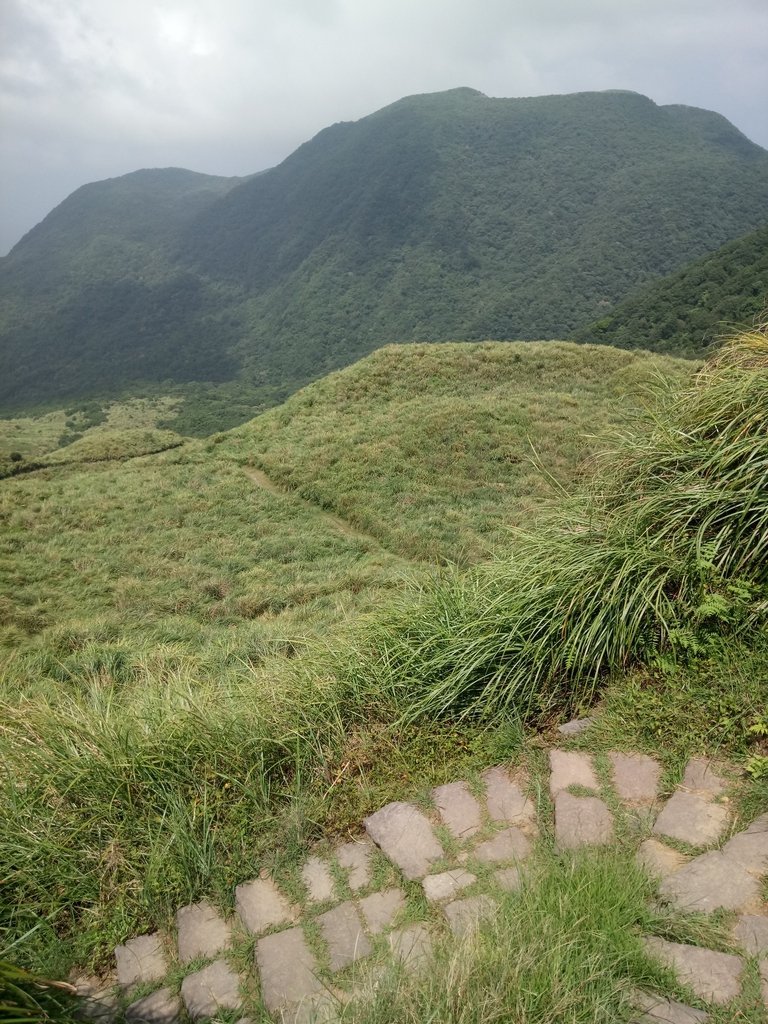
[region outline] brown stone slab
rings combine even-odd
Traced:
[[[443,909],[450,928],[454,935],[461,936],[477,926],[483,920],[491,916],[496,909],[497,905],[495,901],[485,894],[459,899],[445,905]]]
[[[658,761],[644,754],[611,752],[608,756],[612,769],[614,786],[619,797],[627,803],[651,804],[656,800],[661,772],[661,767]]]
[[[614,836],[613,819],[609,809],[601,799],[594,797],[577,797],[565,791],[559,791],[555,800],[555,824],[556,846],[560,850],[577,848],[589,845],[603,845],[612,841]]]
[[[583,753],[552,749],[549,756],[550,764],[550,794],[554,799],[557,794],[571,786],[581,786],[589,789],[598,790],[599,786],[594,770],[591,756]]]
[[[390,947],[394,956],[409,970],[414,970],[424,966],[428,961],[432,951],[432,941],[427,927],[423,924],[415,924],[393,931],[389,937]]]
[[[642,842],[639,848],[637,858],[640,864],[651,874],[657,877],[664,878],[675,873],[688,862],[691,858],[655,839],[651,838]]]
[[[373,950],[366,935],[357,908],[350,900],[316,918],[328,947],[331,970],[335,972],[370,954]]]
[[[488,770],[482,776],[486,791],[486,802],[489,816],[493,822],[521,825],[535,821],[535,806],[525,793],[519,782],[513,781],[504,769],[496,767]]]
[[[443,823],[452,835],[458,839],[466,838],[475,834],[480,828],[482,819],[480,805],[471,792],[466,782],[456,782],[433,788],[431,795]]]
[[[709,913],[719,909],[735,911],[749,908],[760,898],[760,880],[722,851],[712,851],[695,858],[661,883],[660,894],[680,909],[690,912],[700,912]]]
[[[235,904],[237,912],[248,932],[258,935],[272,927],[293,922],[293,915],[289,903],[271,878],[260,878],[239,885],[235,891]]]
[[[696,793],[678,791],[671,796],[662,809],[653,828],[654,833],[687,843],[692,846],[706,846],[718,841],[727,826],[729,816],[727,807],[721,804],[717,804]]]
[[[193,1021],[211,1017],[219,1010],[237,1010],[241,1004],[240,989],[240,978],[224,960],[217,960],[200,971],[187,975],[182,981],[181,994],[188,1014]]]
[[[703,758],[692,758],[687,764],[681,786],[689,790],[711,798],[721,795],[727,789],[727,781],[718,774],[710,760]]]
[[[180,1021],[181,1009],[181,999],[168,988],[162,988],[127,1006],[125,1013],[125,1024],[176,1024]]]
[[[295,927],[260,938],[256,945],[256,962],[261,988],[262,1000],[269,1011],[274,1012],[286,1004],[298,1003],[325,989],[318,976],[319,968],[316,960],[309,948],[301,928]]]
[[[704,1001],[719,1004],[728,1003],[740,994],[743,960],[739,957],[693,946],[670,942],[657,937],[647,937],[644,941],[648,952],[674,970],[681,982],[689,986],[696,995]]]
[[[160,933],[158,932],[132,938],[122,945],[117,946],[115,950],[117,980],[121,987],[128,988],[134,985],[162,980],[166,975],[168,968]]]
[[[371,871],[370,860],[374,845],[368,840],[361,840],[349,842],[337,848],[335,852],[339,865],[347,871],[348,883],[352,892],[356,892],[367,887],[370,883],[371,877]]]
[[[177,939],[179,958],[183,964],[198,958],[213,958],[231,945],[231,929],[220,914],[210,903],[203,901],[180,909],[176,915]]]
[[[532,845],[529,839],[518,829],[513,826],[495,834],[489,839],[479,844],[473,852],[473,856],[482,863],[499,863],[525,860],[531,853]]]
[[[393,888],[381,892],[373,893],[359,900],[360,908],[370,934],[379,934],[389,926],[396,916],[405,907],[405,898],[403,892],[398,888]]]
[[[409,880],[421,880],[429,871],[432,863],[443,857],[444,852],[433,831],[428,819],[412,804],[400,802],[392,802],[364,820],[364,825],[370,837],[382,850],[389,859],[395,863]]]
[[[645,1011],[641,1017],[634,1018],[631,1024],[706,1024],[710,1016],[705,1012],[659,995],[645,992],[637,992],[635,996],[635,1003],[638,1009]]]
[[[333,877],[327,863],[318,857],[312,856],[306,861],[302,869],[302,880],[307,890],[307,895],[310,902],[320,903],[335,899],[335,886]]]
[[[768,956],[768,916],[762,915],[745,915],[740,916],[735,923],[733,929],[734,941],[751,956]]]
[[[422,884],[426,898],[431,902],[436,902],[455,897],[457,893],[475,883],[477,879],[475,875],[461,867],[434,875],[428,875],[422,880]]]

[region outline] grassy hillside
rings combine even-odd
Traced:
[[[390,349],[297,395],[285,408],[285,461],[298,451],[298,432],[330,435],[331,410],[339,409],[339,430],[349,436],[367,395],[376,422],[401,423],[406,436],[417,393],[427,423],[448,397],[461,408],[497,408],[509,388],[500,431],[473,428],[472,460],[452,459],[460,485],[472,461],[483,481],[513,484],[521,464],[497,458],[522,433],[511,412],[516,401],[525,412],[522,429],[547,433],[555,388],[566,405],[565,376],[592,429],[614,419],[596,384],[606,374],[627,409],[627,383],[667,370],[671,392],[601,464],[600,475],[524,536],[514,535],[492,565],[466,572],[430,570],[345,527],[299,494],[266,488],[248,461],[265,441],[277,453],[279,411],[230,434],[125,462],[67,463],[0,482],[3,586],[0,750],[6,770],[0,795],[0,872],[7,882],[0,923],[11,937],[25,936],[13,955],[34,968],[64,974],[75,960],[100,964],[115,941],[169,922],[177,906],[207,894],[230,906],[233,886],[268,866],[289,883],[310,842],[322,834],[345,834],[369,810],[523,752],[535,772],[537,745],[524,746],[525,721],[545,726],[602,688],[605,708],[600,750],[663,747],[671,761],[703,748],[748,763],[751,724],[765,711],[768,662],[764,628],[768,482],[765,337],[745,337],[694,377],[673,361],[577,346],[481,346]],[[357,509],[387,487],[389,430],[377,463],[373,446],[352,462],[350,481],[329,457],[325,469],[337,488],[357,480]],[[425,483],[412,526],[432,543],[432,524],[419,505],[445,468],[438,454],[453,438],[425,430],[426,445],[410,455],[412,481],[421,457]],[[546,455],[563,482],[581,476],[579,454],[572,448]],[[487,496],[478,488],[478,515],[467,512],[461,528],[469,541],[482,534]],[[768,781],[750,791],[751,810],[768,808]],[[419,1019],[419,993],[412,993],[412,1009],[401,1019]],[[402,517],[402,499],[389,512],[390,524]],[[552,862],[551,877],[562,880],[563,864]],[[569,998],[583,999],[577,978]]]
[[[622,302],[608,315],[573,335],[577,341],[607,344],[630,348],[641,348],[686,356],[700,356],[716,341],[725,329],[758,321],[768,311],[768,225],[722,247],[715,252],[642,289]]]
[[[259,466],[285,487],[347,519],[391,549],[415,559],[472,562],[509,543],[509,529],[529,523],[541,503],[572,483],[591,453],[595,432],[620,422],[623,409],[648,400],[647,389],[658,377],[685,379],[692,373],[692,363],[621,352],[607,347],[582,348],[566,343],[463,344],[390,346],[347,369],[312,384],[280,406],[225,436],[221,449],[235,459]]]
[[[173,170],[142,172],[78,190],[0,262],[0,407],[16,411],[36,402],[118,394],[146,382],[242,382],[265,403],[391,342],[561,337],[597,319],[643,282],[675,269],[762,224],[768,204],[768,155],[717,114],[683,107],[659,107],[637,93],[611,92],[519,99],[491,99],[470,89],[410,97],[360,120],[327,128],[274,169],[238,182]]]

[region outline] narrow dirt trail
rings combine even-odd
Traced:
[[[343,519],[326,511],[312,502],[303,498],[295,492],[280,487],[262,471],[253,467],[243,467],[245,473],[254,484],[261,489],[281,497],[291,497],[313,511],[328,524],[347,537],[374,545],[380,548],[384,546],[375,537],[359,530]]]

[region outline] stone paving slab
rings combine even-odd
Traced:
[[[527,796],[518,782],[512,781],[505,770],[497,767],[485,771],[482,776],[486,791],[486,803],[489,816],[493,822],[522,825],[535,821],[535,806]]]
[[[656,800],[661,772],[661,767],[658,761],[644,754],[611,752],[608,757],[611,764],[614,786],[619,797],[627,803],[651,804]]]
[[[587,730],[596,720],[594,717],[589,716],[581,718],[573,719],[556,727],[557,731],[562,735],[567,737],[578,735]]]
[[[760,883],[758,878],[724,852],[712,851],[696,858],[662,881],[659,894],[679,908],[688,911],[709,913],[719,909],[736,911],[750,908],[760,897]]]
[[[389,937],[390,948],[394,956],[409,970],[417,969],[425,964],[431,955],[432,949],[432,940],[428,928],[423,924],[415,924],[393,931]]]
[[[754,820],[747,829],[733,836],[722,848],[722,852],[748,870],[760,873],[768,873],[768,813]]]
[[[338,1020],[341,1007],[339,999],[332,992],[324,991],[302,1000],[299,1004],[284,1008],[279,1013],[278,1018],[281,1024],[335,1024]]]
[[[549,756],[550,766],[550,794],[554,798],[562,791],[573,785],[582,786],[589,789],[598,790],[599,786],[594,770],[591,756],[580,752],[572,752],[552,749]]]
[[[293,922],[293,914],[289,903],[271,878],[260,878],[238,885],[235,891],[235,904],[237,912],[247,930],[257,935],[272,927]]]
[[[134,937],[115,949],[117,983],[123,988],[128,988],[134,985],[162,980],[166,975],[168,968],[160,932]]]
[[[314,856],[306,860],[301,873],[303,882],[306,887],[309,901],[317,903],[325,902],[335,898],[335,886],[333,877],[327,863],[318,857]]]
[[[614,836],[612,815],[608,807],[601,799],[594,797],[577,797],[562,789],[557,795],[555,801],[555,833],[557,850],[574,849],[587,845],[603,845],[612,841]]]
[[[639,1010],[645,1011],[641,1017],[634,1018],[631,1024],[705,1024],[710,1019],[708,1014],[703,1011],[664,997],[645,992],[636,992],[635,997],[635,1002]]]
[[[462,936],[475,927],[483,920],[491,916],[495,910],[497,905],[495,901],[485,894],[458,899],[446,905],[443,909],[452,933],[456,936]]]
[[[707,846],[719,840],[727,825],[729,814],[726,806],[714,803],[696,793],[678,791],[673,794],[661,810],[653,829],[654,833],[684,842],[692,846]]]
[[[735,923],[732,932],[735,942],[751,956],[768,956],[768,916],[760,915],[741,915]]]
[[[481,827],[482,819],[481,806],[472,794],[466,782],[456,782],[437,787],[432,790],[431,796],[443,823],[454,838],[461,839],[474,835]]]
[[[218,960],[199,971],[186,976],[182,981],[181,993],[187,1012],[193,1021],[213,1016],[219,1009],[234,1010],[240,1006],[240,978],[224,960]]]
[[[179,959],[183,964],[197,958],[212,958],[231,945],[231,929],[216,909],[207,900],[181,908],[176,914],[177,942]]]
[[[262,1000],[269,1011],[274,1012],[286,1003],[298,1003],[325,989],[318,975],[318,964],[307,943],[301,927],[294,927],[262,938],[257,941],[255,957],[261,986]]]
[[[180,1020],[181,1008],[181,999],[168,988],[161,988],[147,996],[134,1002],[128,1006],[125,1012],[125,1024],[176,1024]]]
[[[69,981],[75,988],[79,998],[78,1015],[89,1021],[94,1021],[100,1024],[110,1024],[116,1019],[118,1011],[118,999],[114,991],[114,986],[104,979],[96,976],[73,973],[69,976]]]
[[[519,868],[515,866],[512,867],[499,869],[494,872],[493,877],[496,884],[502,889],[506,891],[517,891],[520,887],[522,883],[522,876]]]
[[[664,878],[673,874],[689,862],[690,858],[681,852],[670,847],[656,839],[650,838],[641,843],[638,851],[637,858],[640,864],[651,874],[657,877]]]
[[[316,918],[328,947],[331,970],[335,972],[370,954],[372,950],[357,909],[350,900]]]
[[[387,805],[364,820],[364,825],[370,837],[382,850],[389,859],[395,863],[409,880],[419,880],[427,874],[433,862],[443,857],[444,852],[427,819],[412,803],[394,802]]]
[[[472,855],[479,861],[483,863],[499,863],[526,859],[533,849],[530,840],[518,829],[513,826],[496,834],[476,847]]]
[[[380,933],[386,929],[405,906],[405,895],[398,887],[374,893],[360,899],[359,903],[365,922],[370,933],[375,935]]]
[[[474,874],[461,868],[434,875],[429,875],[423,879],[422,884],[426,898],[432,902],[437,902],[454,897],[457,893],[475,883],[478,879]]]
[[[681,785],[687,789],[711,797],[715,797],[724,793],[727,787],[727,782],[717,773],[710,760],[703,758],[692,758],[687,765]]]
[[[337,848],[335,852],[339,865],[346,870],[349,887],[354,893],[369,886],[371,879],[371,855],[373,851],[373,844],[368,840],[361,840],[346,843]]]
[[[740,957],[693,946],[670,942],[657,937],[646,937],[644,942],[648,952],[674,970],[682,983],[688,985],[697,996],[705,1001],[718,1004],[724,1004],[736,998],[741,992],[741,976],[744,964]]]

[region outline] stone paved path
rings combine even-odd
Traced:
[[[116,949],[115,990],[96,979],[78,979],[85,1014],[105,1022],[119,1019],[118,1001],[129,1024],[173,1024],[182,1020],[202,1021],[223,1010],[238,1013],[246,996],[257,999],[282,1024],[330,1024],[365,973],[390,958],[411,970],[422,970],[441,934],[461,935],[495,912],[500,894],[525,884],[526,865],[535,854],[539,827],[527,777],[498,767],[485,771],[477,788],[461,780],[432,790],[430,807],[395,801],[364,819],[365,836],[307,860],[289,894],[266,873],[237,886],[231,920],[206,901],[178,909],[174,936],[158,933],[130,938]],[[612,843],[617,825],[615,810],[652,832],[638,847],[638,859],[659,881],[660,898],[680,910],[708,913],[722,909],[734,913],[733,952],[706,949],[647,936],[646,951],[674,971],[693,997],[708,1006],[724,1005],[739,996],[747,962],[756,959],[768,1008],[768,908],[761,898],[761,883],[768,870],[768,813],[722,843],[732,827],[725,780],[709,762],[693,758],[676,790],[662,803],[659,798],[660,765],[641,754],[611,753],[606,760],[610,784],[601,788],[599,768],[589,754],[553,749],[549,756],[549,790],[554,809],[554,839],[558,850]],[[708,1021],[708,1012],[653,992],[636,992],[637,1023]],[[250,965],[232,954],[250,935],[253,948]],[[169,971],[185,974],[178,990],[167,982]],[[413,899],[414,886],[423,892],[424,902]]]

